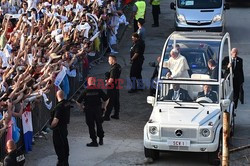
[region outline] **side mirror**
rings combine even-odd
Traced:
[[[225,99],[221,101],[222,106],[224,107],[228,107],[229,106],[231,102],[230,99]]]
[[[230,9],[230,5],[227,3],[225,3],[224,6],[224,10],[229,10]]]
[[[171,2],[170,5],[170,9],[175,10],[176,10],[176,4],[173,2]]]
[[[155,97],[151,96],[147,96],[147,103],[150,104],[154,105],[155,99]]]

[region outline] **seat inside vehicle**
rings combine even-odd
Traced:
[[[210,78],[210,76],[206,74],[192,74],[191,77],[191,79],[200,80],[198,79],[205,80],[209,80]]]

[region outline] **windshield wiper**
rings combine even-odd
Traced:
[[[199,102],[197,102],[198,104],[204,107],[204,105]]]
[[[175,101],[172,102],[175,102],[177,105],[182,106],[179,102]]]

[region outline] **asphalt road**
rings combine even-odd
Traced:
[[[196,166],[203,166],[207,165],[207,155],[196,153],[161,153],[160,159],[150,164],[144,157],[143,146],[143,128],[151,113],[152,107],[146,103],[146,98],[149,93],[149,89],[132,95],[127,93],[126,80],[124,86],[121,92],[121,109],[120,120],[112,120],[108,122],[104,122],[105,137],[103,146],[96,148],[90,148],[85,145],[90,141],[84,115],[80,111],[74,110],[71,117],[71,123],[69,127],[70,158],[69,161],[71,166],[91,166],[95,165],[106,166],[131,165],[138,165],[181,166],[185,165]],[[250,139],[243,139],[250,136],[249,128],[250,124],[249,104],[250,96],[249,74],[250,68],[250,59],[248,55],[250,51],[250,34],[249,30],[250,24],[250,9],[244,5],[244,7],[235,6],[225,13],[227,21],[226,30],[230,33],[231,37],[232,47],[239,47],[240,55],[244,60],[245,82],[245,105],[239,105],[236,120],[236,131],[235,138],[231,141],[233,147],[241,146],[250,143]],[[152,28],[151,6],[147,6],[146,27],[147,34],[146,39],[145,61],[143,67],[143,78],[150,79],[154,68],[149,67],[148,63],[155,60],[160,55],[164,43],[169,34],[173,31],[173,11],[170,10],[169,5],[170,1],[164,0],[161,5],[160,28]],[[54,151],[50,133],[47,140],[43,138],[36,139],[35,145],[32,152],[27,155],[27,166],[54,166],[56,162],[56,156]],[[129,50],[131,46],[131,39],[132,29],[128,28],[124,35],[119,47],[118,61],[123,68],[121,78],[127,80],[129,75]],[[104,79],[104,73],[109,70],[108,62],[96,66],[91,70],[91,74]],[[232,161],[229,165],[247,165],[247,160],[242,153],[232,154]]]

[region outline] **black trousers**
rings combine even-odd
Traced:
[[[132,88],[130,89],[141,89],[143,85],[142,80],[142,76],[141,74],[142,70],[143,60],[139,61],[137,61],[132,63],[130,71],[130,79],[132,84]],[[138,86],[139,83],[139,88]]]
[[[139,22],[135,19],[134,20],[134,32],[138,32],[137,31],[139,28],[137,23]]]
[[[119,95],[120,97],[119,93],[119,89],[109,89],[107,90],[107,94],[109,97],[109,102],[107,106],[106,112],[105,113],[105,117],[110,117],[110,115],[112,111],[113,107],[115,112],[114,113],[115,116],[119,116],[120,106]]]
[[[68,161],[69,155],[69,148],[67,136],[68,134],[67,125],[63,126],[61,126],[53,130],[53,140],[54,148],[58,158],[57,166],[67,166],[69,165]]]
[[[241,84],[240,86],[238,82],[237,84],[237,80],[233,80],[233,84],[234,94],[233,98],[235,105],[235,109],[237,109],[239,97],[240,88]]]
[[[97,135],[99,138],[103,138],[104,137],[104,133],[102,125],[103,120],[102,119],[102,111],[100,106],[98,107],[90,107],[85,109],[86,123],[88,125],[90,137],[92,140],[93,141],[95,142],[97,138]],[[97,132],[96,134],[95,126],[96,124]]]
[[[154,84],[155,79],[157,79],[158,75],[158,67],[156,66],[153,73],[151,78],[150,81],[150,95],[153,96],[154,96],[156,89],[156,84]]]
[[[154,25],[159,26],[159,19],[160,9],[160,5],[152,5],[152,12],[154,23]]]

